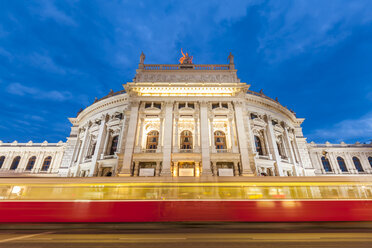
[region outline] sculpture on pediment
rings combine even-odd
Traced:
[[[182,49],[181,47],[181,52],[183,56],[183,58],[182,56],[179,60],[180,64],[192,64],[192,62],[193,56],[191,56],[191,58],[187,52],[184,54]]]

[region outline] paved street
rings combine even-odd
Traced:
[[[55,248],[62,247],[175,247],[191,247],[195,248],[202,247],[271,247],[372,247],[372,229],[367,226],[342,224],[338,225],[324,226],[308,224],[218,224],[203,225],[165,224],[132,224],[82,225],[50,225],[44,225],[12,226],[1,225],[0,236],[0,247],[51,247]]]

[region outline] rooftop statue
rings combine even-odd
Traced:
[[[144,64],[144,61],[146,57],[144,53],[142,52],[141,51],[140,60],[140,64]]]
[[[181,52],[183,56],[183,58],[182,56],[179,60],[180,64],[192,64],[192,62],[193,56],[190,57],[188,53],[186,51],[186,54],[184,54],[182,49],[181,47]]]

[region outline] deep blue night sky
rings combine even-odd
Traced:
[[[194,63],[199,64],[227,63],[227,57],[230,50],[235,56],[235,62],[240,80],[251,84],[251,89],[257,91],[263,89],[264,93],[273,98],[277,97],[283,105],[295,110],[297,116],[306,118],[303,127],[308,141],[323,142],[327,140],[331,142],[368,142],[372,137],[372,1],[345,0],[243,1],[89,1],[9,1],[0,2],[0,114],[0,140],[7,142],[47,141],[52,142],[64,141],[70,130],[70,124],[66,117],[75,117],[78,110],[91,104],[95,97],[103,97],[111,89],[117,91],[122,89],[122,84],[133,79],[142,49],[146,55],[146,63],[178,63],[181,47],[194,56]]]

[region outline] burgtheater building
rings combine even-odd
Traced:
[[[250,85],[240,81],[235,68],[233,55],[229,55],[227,64],[195,65],[188,54],[183,54],[179,64],[144,64],[145,56],[142,52],[134,80],[125,84],[123,90],[110,93],[78,113],[77,117],[69,118],[72,125],[70,134],[66,142],[54,143],[0,143],[0,171],[2,175],[19,174],[24,175],[74,177],[117,176],[150,177],[249,176],[295,176],[340,175],[360,176],[372,174],[372,144],[323,144],[307,143],[302,131],[303,118],[298,118],[295,113],[263,93],[249,90]]]

